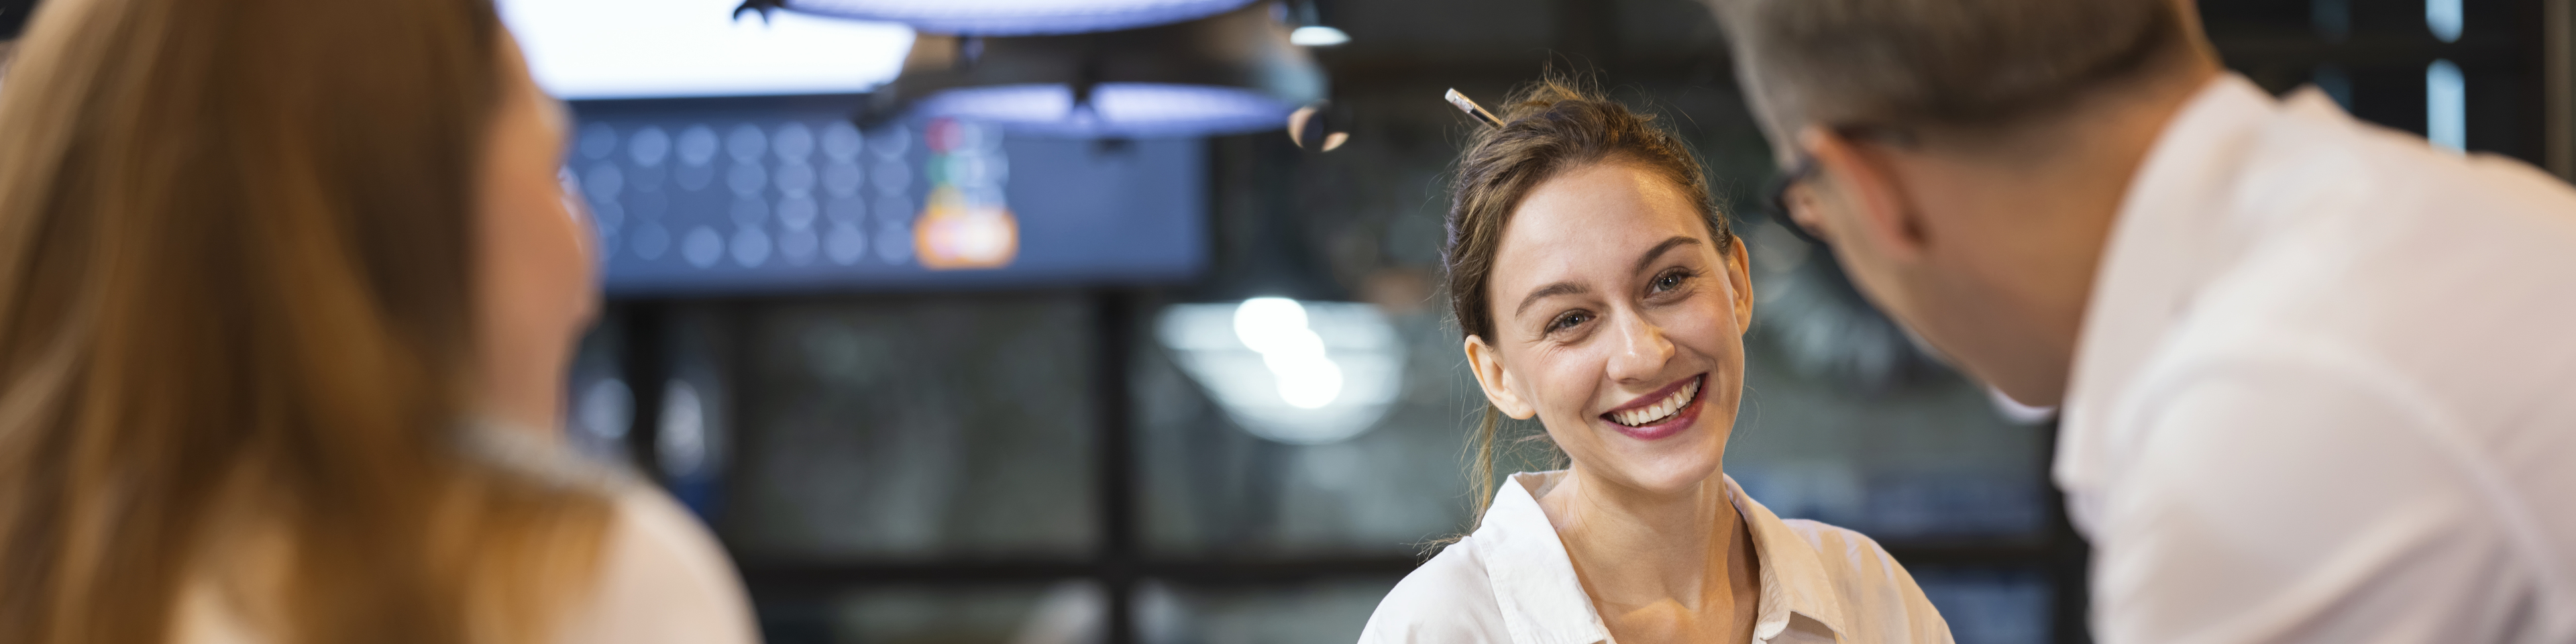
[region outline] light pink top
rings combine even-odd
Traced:
[[[503,449],[518,451],[507,459],[550,469],[555,474],[589,479],[579,484],[599,485],[612,496],[614,516],[602,546],[601,577],[592,596],[564,618],[561,634],[552,641],[564,644],[752,644],[760,641],[738,573],[706,527],[660,489],[626,476],[605,475],[594,466],[547,461],[566,458],[546,449],[528,449],[529,440],[503,439]],[[266,644],[277,640],[258,631],[230,609],[213,584],[200,581],[182,593],[173,641],[179,644]]]

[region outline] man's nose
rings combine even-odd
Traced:
[[[1618,315],[1619,322],[1613,327],[1617,345],[1608,365],[1608,376],[1617,381],[1643,381],[1659,376],[1674,353],[1674,348],[1660,327],[1641,316],[1630,314]]]

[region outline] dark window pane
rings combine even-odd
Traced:
[[[1927,539],[2036,536],[2046,519],[2041,428],[2014,425],[1999,418],[1983,388],[1952,375],[1938,374],[1899,389],[1871,394],[1802,376],[1771,348],[1759,342],[1749,345],[1748,386],[1725,467],[1751,495],[1783,518],[1809,518],[1857,530],[1885,542]]]
[[[922,560],[994,555],[1075,556],[1093,549],[1098,531],[1094,495],[1091,306],[1074,294],[861,300],[756,305],[746,309],[741,468],[728,536],[745,558]]]

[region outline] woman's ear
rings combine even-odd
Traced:
[[[1817,216],[1835,246],[1864,246],[1886,258],[1910,263],[1925,253],[1924,227],[1885,150],[1867,141],[1855,141],[1826,128],[1811,125],[1800,132],[1799,141],[1815,158],[1820,170],[1810,194],[1827,193],[1833,198],[1812,200],[1823,212]]]
[[[1733,310],[1740,335],[1748,332],[1753,320],[1754,292],[1750,280],[1749,250],[1740,234],[1730,236],[1731,247],[1723,258],[1729,267],[1728,278],[1733,297]]]
[[[1535,410],[1514,391],[1512,377],[1502,366],[1498,352],[1479,337],[1470,335],[1464,340],[1464,350],[1472,371],[1489,402],[1506,415],[1517,420],[1527,420],[1535,415]]]

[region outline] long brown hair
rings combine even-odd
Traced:
[[[482,146],[505,93],[498,20],[490,0],[48,0],[20,45],[0,99],[0,388],[0,642],[151,644],[170,640],[181,590],[212,578],[257,629],[286,642],[485,642],[535,639],[592,570],[609,509],[603,493],[474,457],[460,446],[473,362],[473,217]],[[275,570],[242,570],[241,553],[277,553]]]
[[[1636,163],[1672,181],[1693,201],[1720,252],[1733,248],[1731,225],[1714,200],[1701,163],[1686,142],[1657,124],[1653,116],[1635,111],[1572,80],[1554,79],[1536,82],[1516,92],[1504,105],[1500,126],[1480,128],[1459,160],[1452,183],[1443,256],[1452,311],[1463,335],[1493,339],[1493,319],[1488,290],[1494,261],[1509,218],[1529,191],[1548,179],[1568,171],[1611,160]],[[1469,475],[1476,490],[1479,518],[1493,495],[1498,445],[1501,441],[1501,413],[1488,402],[1470,445]],[[1544,442],[1544,432],[1518,440]]]

